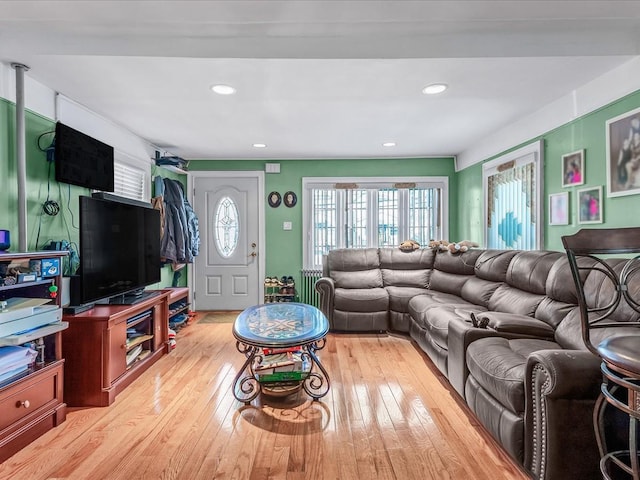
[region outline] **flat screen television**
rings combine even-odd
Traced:
[[[114,192],[114,151],[113,147],[59,122],[56,125],[54,154],[55,174],[56,181],[108,192]]]
[[[160,214],[158,210],[126,200],[118,201],[91,196],[79,196],[80,243],[79,245],[80,265],[76,276],[71,278],[71,305],[81,305],[95,303],[112,303],[133,304],[140,300],[145,286],[160,282]]]

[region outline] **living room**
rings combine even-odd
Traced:
[[[188,192],[198,178],[260,172],[259,298],[265,276],[291,276],[301,285],[304,271],[319,267],[309,264],[305,228],[309,190],[304,182],[324,177],[346,181],[376,177],[406,180],[419,177],[446,179],[446,228],[439,231],[443,240],[469,240],[487,248],[485,166],[493,162],[505,166],[520,152],[535,144],[541,168],[537,244],[534,249],[563,251],[561,236],[572,234],[582,227],[613,228],[636,226],[637,185],[615,186],[612,174],[619,159],[614,158],[610,129],[621,121],[626,130],[640,107],[640,57],[627,50],[624,61],[520,117],[511,119],[468,148],[443,153],[424,149],[422,155],[296,157],[259,154],[254,157],[188,156],[188,173],[167,169],[152,162],[156,150],[171,153],[178,149],[171,139],[141,137],[121,125],[127,122],[96,112],[43,81],[35,67],[25,72],[26,222],[26,251],[38,251],[51,240],[78,245],[78,196],[91,194],[87,188],[56,182],[47,155],[57,120],[83,126],[90,135],[115,144],[122,161],[145,166],[145,200],[152,198],[154,176],[178,180]],[[136,422],[123,405],[126,401],[152,411],[149,385],[159,378],[173,386],[158,393],[156,408],[171,395],[193,402],[192,392],[180,392],[179,383],[198,367],[229,395],[216,394],[209,404],[198,399],[198,418],[186,417],[182,408],[171,402],[187,423],[170,428],[171,418],[163,412],[161,427],[145,416],[142,429],[166,428],[139,457],[158,455],[173,432],[184,432],[192,424],[211,421],[205,410],[215,404],[228,419],[222,428],[238,429],[239,435],[203,441],[212,432],[200,431],[202,446],[224,450],[220,443],[228,442],[235,448],[206,460],[204,453],[186,455],[174,472],[180,478],[233,478],[416,478],[421,474],[430,478],[525,478],[523,472],[478,424],[435,367],[402,336],[390,335],[380,342],[372,337],[335,334],[322,358],[338,352],[327,368],[336,377],[334,397],[327,401],[330,423],[316,402],[311,410],[311,435],[284,446],[288,453],[261,470],[248,467],[265,450],[249,448],[265,440],[277,452],[285,436],[295,436],[301,424],[284,424],[283,415],[296,409],[266,407],[263,413],[231,404],[229,370],[242,365],[227,324],[213,325],[210,333],[191,333],[205,325],[194,324],[178,335],[178,347],[136,384],[125,390],[113,407],[76,410],[67,416],[77,432],[94,421],[101,426],[83,439],[100,443],[101,429],[115,428],[118,416]],[[367,438],[367,413],[383,407],[385,400],[402,394],[395,386],[410,383],[412,395],[417,391],[439,426],[457,453],[440,452],[433,466],[426,457],[411,465],[410,459],[426,437],[406,439],[399,435],[413,421],[421,422],[422,434],[431,427],[423,420],[417,420],[404,409],[386,404],[390,414],[384,420],[396,426],[393,441],[376,432],[368,440],[370,451],[354,461],[345,457]],[[11,252],[17,249],[20,226],[15,115],[17,99],[14,63],[28,60],[2,54],[0,68],[0,117],[6,119],[1,130],[0,175],[6,181],[0,195],[4,208],[0,228],[12,232]],[[77,450],[53,470],[46,466],[47,446],[43,441],[19,453],[31,466],[9,461],[0,470],[17,479],[35,466],[43,477],[102,478],[136,477],[135,469],[112,461],[97,469],[98,456],[118,456],[114,444],[91,459],[93,464],[74,469],[88,452],[71,440],[72,431],[58,434],[65,443],[50,443],[57,454],[70,445]],[[356,407],[341,401],[356,401],[340,392],[360,388],[357,377],[368,378],[365,389],[374,389],[376,375],[386,379],[382,388],[388,395]],[[189,264],[178,277],[169,264],[161,269],[161,280],[149,288],[196,287],[195,268]],[[369,367],[358,361],[350,372],[335,373],[351,363],[352,349],[355,356],[393,357],[405,369],[404,373],[372,359]],[[173,468],[169,460],[155,467],[148,461],[138,478],[157,478]],[[339,437],[329,449],[314,451],[309,443],[318,440],[319,430],[325,438],[339,430]],[[283,199],[288,191],[297,195],[297,203],[269,206],[267,195],[276,191]],[[484,448],[491,450],[487,457],[463,462],[461,451],[478,441],[472,452],[480,457]],[[585,196],[596,196],[599,204],[592,216],[581,209]],[[579,181],[565,178],[575,156],[583,176]],[[43,203],[55,199],[60,213],[54,216],[43,213]],[[213,385],[188,383],[194,394],[208,392]],[[328,455],[347,466],[342,470],[318,458]],[[347,419],[355,426],[347,436],[338,426]],[[262,425],[259,433],[248,431],[244,422]],[[197,310],[215,310],[200,300],[193,303]],[[381,461],[372,452],[387,449],[390,453]],[[279,438],[260,435],[281,428]],[[185,447],[170,447],[173,456],[182,454]],[[57,428],[47,434],[51,442],[57,442]],[[229,455],[246,458],[246,463],[227,460]],[[460,433],[462,440],[452,433],[470,427],[469,433]],[[126,436],[126,426],[118,425],[119,435]],[[473,461],[483,464],[474,476]],[[223,359],[235,358],[232,368]],[[219,310],[238,310],[223,304]],[[362,417],[354,422],[353,409]],[[278,172],[270,173],[271,165],[277,165]],[[140,431],[130,438],[142,439]],[[306,463],[305,454],[316,459]],[[455,467],[442,466],[450,460]]]

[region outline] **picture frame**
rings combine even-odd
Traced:
[[[275,191],[272,192],[268,194],[268,202],[270,206],[270,207],[274,208],[278,207],[281,203],[281,197],[279,193]]]
[[[577,190],[576,194],[577,196],[576,203],[578,223],[581,224],[588,224],[603,223],[603,218],[602,214],[603,210],[603,203],[602,186],[597,186],[595,187],[590,187]]]
[[[562,155],[562,186],[565,187],[583,185],[585,177],[584,151],[583,149]]]
[[[550,194],[549,196],[548,225],[569,225],[569,192],[561,192],[563,193]]]
[[[296,194],[292,191],[287,191],[284,195],[284,202],[285,206],[290,208],[295,206],[297,202],[297,198]]]
[[[613,197],[640,194],[640,107],[606,121],[606,163],[607,185],[607,197]]]

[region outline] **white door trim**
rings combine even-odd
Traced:
[[[194,205],[194,183],[196,178],[205,178],[209,177],[223,178],[242,177],[258,179],[258,243],[259,247],[258,254],[258,278],[255,280],[259,283],[257,292],[263,292],[263,280],[265,277],[265,261],[266,249],[265,228],[264,171],[190,171],[187,177],[188,198],[191,204]],[[191,263],[189,270],[188,279],[188,286],[192,294],[195,287],[195,269]],[[196,299],[192,298],[192,309],[197,310]],[[203,250],[201,245],[200,252],[202,255]],[[201,223],[200,228],[205,228]]]

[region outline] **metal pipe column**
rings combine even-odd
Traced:
[[[27,211],[26,188],[26,144],[25,121],[24,88],[24,72],[29,70],[28,66],[17,63],[12,63],[11,66],[16,70],[16,156],[18,180],[18,216],[19,224],[18,237],[19,251],[23,252],[27,252]]]

